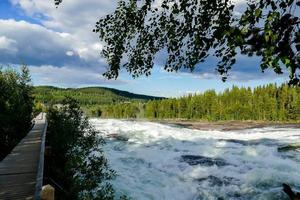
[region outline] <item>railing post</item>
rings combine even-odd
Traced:
[[[54,200],[55,193],[55,189],[50,185],[46,185],[42,187],[41,196],[41,200]]]

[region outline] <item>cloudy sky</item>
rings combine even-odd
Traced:
[[[135,79],[123,71],[117,80],[106,80],[101,74],[105,71],[107,66],[105,60],[102,59],[99,53],[102,46],[97,37],[92,31],[95,23],[98,19],[113,11],[116,5],[116,0],[64,0],[64,2],[57,10],[51,0],[0,0],[0,64],[3,66],[17,66],[23,63],[29,66],[31,72],[34,85],[51,85],[65,87],[104,86],[144,94],[164,96],[177,96],[204,91],[208,89],[214,89],[221,91],[233,85],[254,87],[261,84],[274,83],[281,83],[287,80],[287,75],[276,75],[272,72],[261,73],[257,59],[239,56],[238,62],[234,67],[227,82],[223,83],[214,68],[216,61],[212,56],[193,73],[182,72],[178,73],[168,73],[163,70],[159,62],[155,65],[152,76]]]

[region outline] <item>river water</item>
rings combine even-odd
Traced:
[[[282,183],[287,183],[299,191],[300,181],[300,154],[298,150],[281,151],[277,149],[292,144],[300,144],[300,129],[286,128],[276,128],[272,127],[234,131],[205,131],[189,129],[156,123],[107,119],[90,119],[91,122],[105,139],[106,143],[103,148],[112,168],[117,172],[118,176],[113,182],[117,195],[126,194],[136,200],[192,200],[196,199],[211,200],[231,199],[235,200],[246,200],[287,199],[281,188]]]

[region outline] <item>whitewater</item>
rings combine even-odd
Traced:
[[[108,119],[91,119],[90,121],[99,132],[99,135],[105,139],[106,144],[102,147],[109,161],[110,166],[117,172],[117,176],[113,183],[117,195],[125,194],[136,200],[219,200],[223,199],[242,200],[251,199],[259,200],[288,199],[282,191],[282,183],[288,183],[295,189],[299,191],[300,181],[300,154],[299,150],[281,151],[277,149],[292,144],[300,144],[300,129],[292,128],[281,128],[271,127],[233,131],[204,131],[157,123]]]

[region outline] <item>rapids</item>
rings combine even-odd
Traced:
[[[244,200],[288,199],[282,191],[281,183],[288,183],[295,189],[299,191],[300,183],[300,153],[298,149],[283,151],[277,149],[292,144],[300,144],[300,129],[288,128],[276,128],[272,127],[234,131],[206,131],[196,130],[150,122],[131,121],[108,119],[91,119],[90,121],[96,128],[101,136],[105,138],[106,143],[103,148],[111,167],[117,172],[118,176],[113,182],[117,195],[126,194],[136,200],[197,200],[219,200],[223,199]]]

